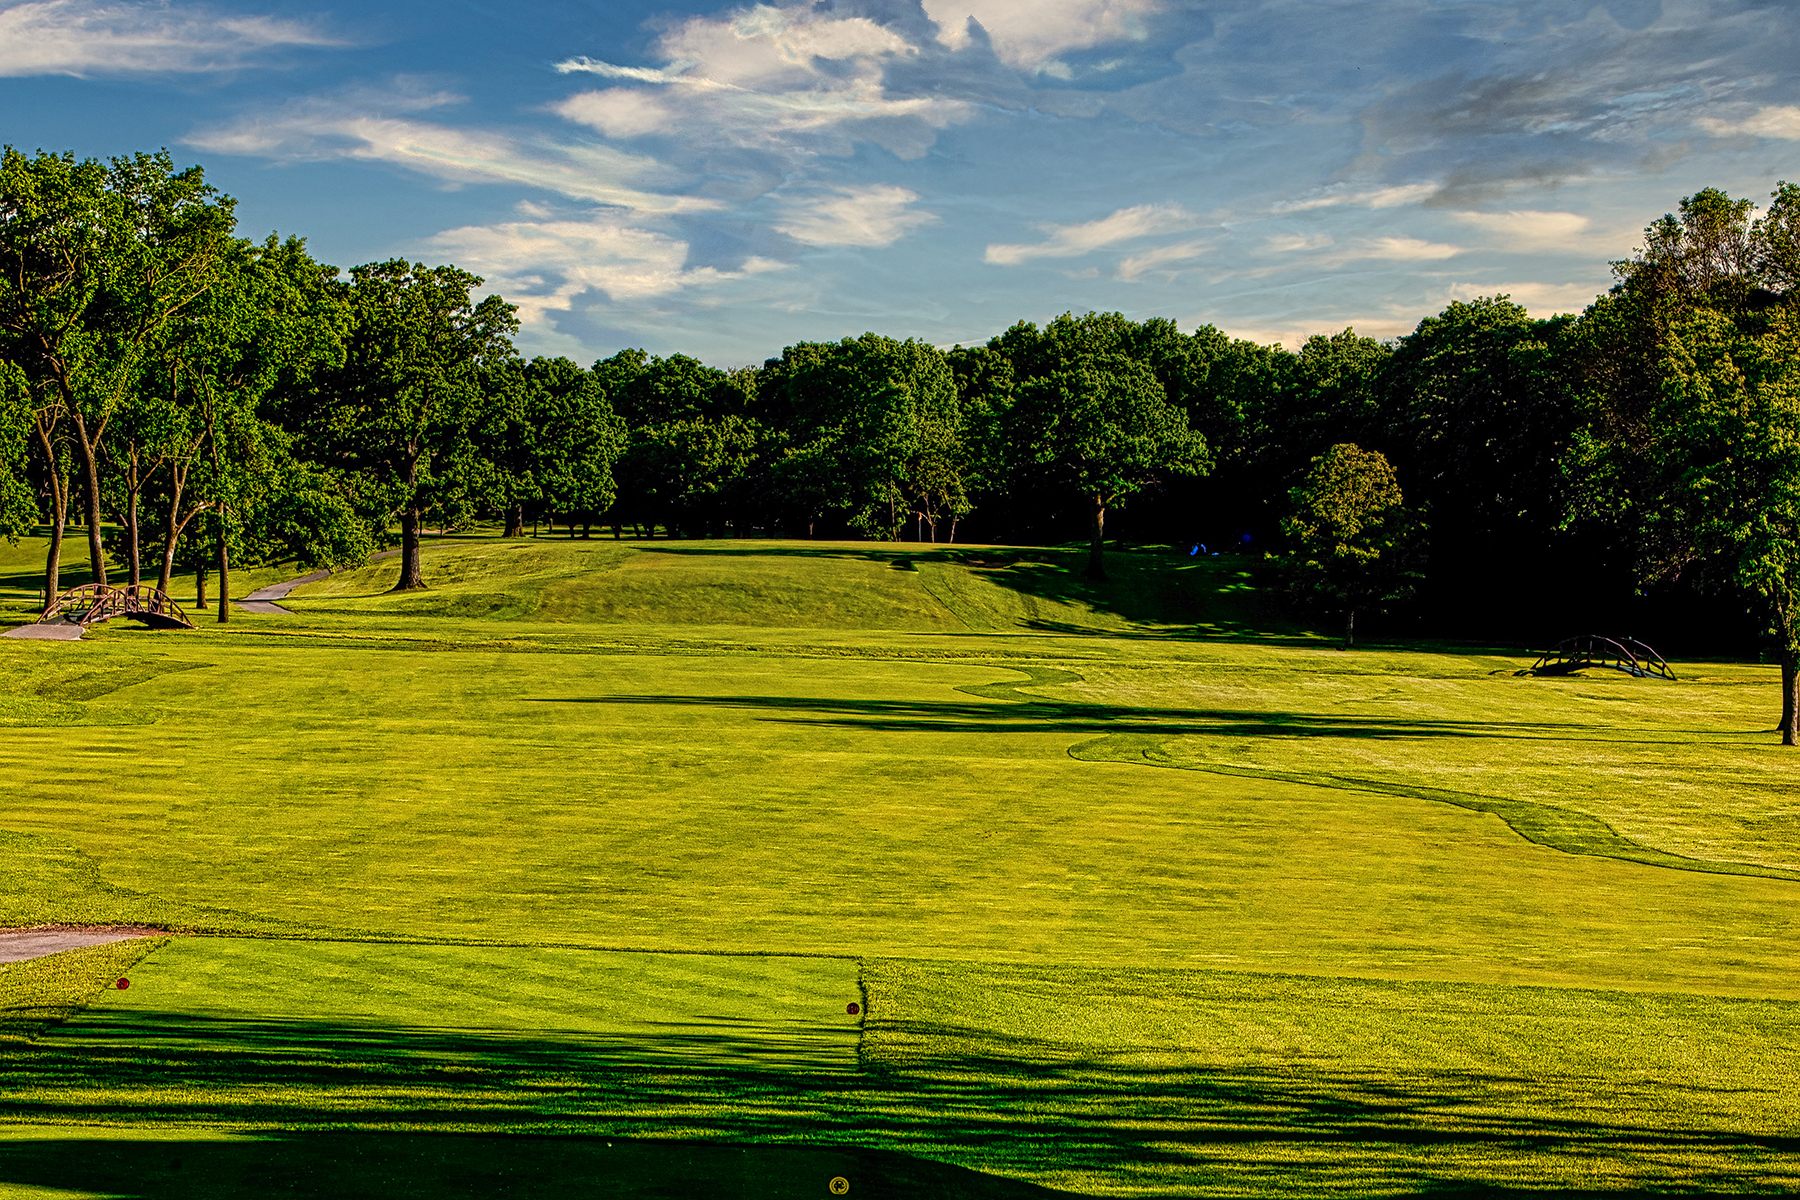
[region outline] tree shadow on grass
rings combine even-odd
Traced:
[[[1756,1131],[1755,1098],[1695,1087],[1696,1099],[1648,1080],[1601,1086],[1587,1077],[1521,1079],[1467,1072],[1357,1074],[1294,1063],[1263,1069],[1189,1062],[1176,1068],[983,1030],[871,1017],[875,1044],[858,1071],[829,1072],[711,1060],[647,1033],[627,1039],[111,1012],[94,1016],[0,1058],[0,1106],[13,1124],[130,1126],[158,1137],[0,1138],[0,1182],[148,1197],[270,1195],[376,1196],[713,1195],[744,1197],[822,1195],[831,1176],[852,1179],[852,1196],[1007,1197],[1056,1195],[1006,1177],[1082,1177],[1108,1189],[1384,1195],[1466,1192],[1494,1179],[1553,1187],[1575,1178],[1636,1177],[1703,1192],[1743,1190],[1800,1156],[1800,1137]],[[250,1142],[180,1138],[181,1128],[233,1127],[269,1140]],[[1743,1129],[1707,1123],[1688,1112],[1712,1104],[1739,1114]]]
[[[1058,604],[1082,605],[1140,628],[1101,628],[1052,619],[1027,618],[1023,627],[1041,632],[1167,640],[1208,635],[1288,644],[1316,642],[1264,610],[1245,564],[1236,561],[1194,560],[1158,551],[1116,551],[1108,556],[1109,579],[1097,582],[1086,577],[1087,548],[972,546],[950,544],[892,543],[809,545],[773,545],[755,542],[707,541],[637,545],[639,552],[698,557],[783,558],[874,562],[902,571],[916,571],[921,563],[959,566],[988,583],[1033,599]]]
[[[889,1151],[801,1146],[754,1146],[674,1140],[636,1140],[604,1136],[293,1130],[234,1140],[96,1138],[0,1140],[0,1182],[96,1192],[136,1200],[234,1200],[254,1196],[318,1197],[336,1200],[421,1200],[563,1197],[673,1198],[714,1197],[771,1200],[829,1195],[830,1180],[844,1178],[859,1198],[942,1197],[946,1200],[1022,1200],[1074,1195]]]

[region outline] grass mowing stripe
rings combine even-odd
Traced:
[[[1800,881],[1800,871],[1743,863],[1708,861],[1670,853],[1630,841],[1596,817],[1564,808],[1532,802],[1320,773],[1282,771],[1199,761],[1177,756],[1164,749],[1169,739],[1157,735],[1112,734],[1069,747],[1069,756],[1085,761],[1143,764],[1244,778],[1264,779],[1307,786],[1428,800],[1496,816],[1525,840],[1573,855],[1608,858],[1651,866],[1713,874]]]
[[[1067,750],[1070,757],[1083,761],[1146,764],[1208,773],[1433,801],[1499,817],[1525,840],[1573,855],[1609,858],[1652,866],[1714,874],[1800,881],[1800,871],[1754,864],[1707,860],[1667,852],[1632,841],[1596,817],[1567,808],[1533,802],[1318,772],[1285,771],[1195,760],[1168,752],[1166,734],[1116,733],[1078,743]],[[1023,689],[1085,682],[1081,674],[1066,669],[994,663],[996,667],[1025,673],[1027,680],[958,687],[968,695],[1067,712],[1085,711],[1105,715],[1094,707],[1046,699]]]
[[[96,1046],[172,1036],[178,1041],[220,1023],[270,1029],[340,1025],[386,1030],[398,1037],[467,1031],[490,1035],[550,1035],[594,1041],[595,1052],[618,1056],[703,1056],[725,1062],[778,1060],[813,1071],[854,1071],[861,1022],[845,1009],[861,996],[855,963],[851,960],[654,954],[540,948],[433,946],[196,937],[180,939],[142,964],[130,990],[107,997],[57,1037],[90,1041]]]

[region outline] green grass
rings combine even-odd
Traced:
[[[1800,1017],[1800,790],[1769,726],[1776,671],[1746,664],[1677,664],[1681,681],[1518,678],[1523,656],[1384,647],[1347,654],[1270,622],[1241,568],[1151,552],[1117,555],[1112,585],[1079,582],[1074,552],[789,543],[440,540],[426,552],[429,593],[390,596],[392,563],[338,576],[296,594],[294,618],[252,616],[175,635],[109,625],[79,643],[0,642],[2,923],[151,921],[228,936],[178,940],[134,969],[134,985],[4,1059],[0,1147],[0,1179],[45,1187],[54,1131],[100,1122],[123,1163],[136,1137],[229,1129],[278,1154],[356,1128],[391,1166],[450,1136],[555,1134],[577,1158],[607,1136],[682,1148],[727,1143],[889,1155],[870,1177],[893,1182],[924,1160],[1091,1194],[1391,1194],[1481,1188],[1709,1191],[1797,1187],[1792,1090]],[[860,1040],[796,1054],[797,1009],[859,989],[869,1008]],[[671,1159],[648,1152],[619,1187],[663,1187]],[[225,1173],[251,1152],[228,1140],[202,1152]]]

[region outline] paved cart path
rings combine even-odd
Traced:
[[[57,927],[16,930],[0,930],[0,964],[27,960],[71,949],[145,937],[166,935],[168,931],[163,929],[131,926],[106,926],[85,928]]]
[[[292,611],[275,602],[286,598],[293,589],[303,584],[323,580],[332,573],[326,568],[305,575],[255,590],[234,604],[244,611],[268,615],[295,615]],[[398,549],[390,549],[371,555],[367,561],[372,562],[394,557],[402,552]]]

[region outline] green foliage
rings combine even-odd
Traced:
[[[782,436],[783,452],[773,471],[792,502],[808,520],[835,511],[868,536],[897,539],[910,514],[932,523],[970,511],[970,491],[982,471],[979,426],[965,419],[955,372],[942,351],[912,339],[902,342],[872,334],[832,344],[794,346],[764,366],[758,392],[758,409]]]
[[[1341,443],[1315,459],[1305,483],[1290,494],[1294,512],[1284,523],[1284,530],[1295,545],[1287,564],[1292,591],[1306,603],[1346,613],[1346,645],[1352,644],[1355,612],[1377,610],[1409,596],[1417,583],[1421,526],[1405,506],[1393,468],[1381,453]]]
[[[29,486],[28,473],[34,417],[30,394],[22,373],[9,363],[0,360],[0,535],[13,544],[37,525],[40,513],[38,503]]]
[[[1189,427],[1187,412],[1170,403],[1160,378],[1139,354],[1142,329],[1118,314],[1089,314],[1079,319],[1065,313],[1039,333],[1033,326],[1020,324],[989,344],[1011,359],[1017,392],[1001,423],[1015,475],[1042,472],[1090,502],[1093,522],[1089,575],[1103,579],[1102,548],[1106,510],[1169,476],[1204,474],[1212,462],[1204,437]]]

